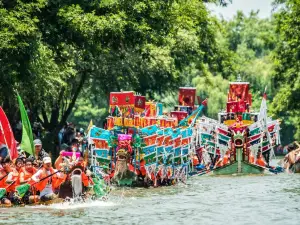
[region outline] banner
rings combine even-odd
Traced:
[[[152,135],[156,133],[158,129],[159,128],[155,125],[150,126],[146,127],[145,127],[140,130],[142,134],[148,135]]]
[[[106,149],[94,149],[94,151],[97,157],[99,157],[108,159],[112,158],[110,156],[110,151]]]
[[[124,118],[124,126],[127,127],[133,127],[134,125],[134,120],[131,118]]]
[[[8,149],[10,152],[10,156],[12,160],[17,158],[18,156],[18,154],[16,146],[16,142],[10,124],[4,111],[0,105],[0,145],[2,143],[6,145],[7,145]]]
[[[260,132],[260,127],[258,127],[252,130],[251,129],[249,133],[250,135],[251,136],[261,133]]]
[[[162,136],[158,136],[156,140],[156,145],[158,146],[162,146],[163,144],[164,138],[166,137]]]
[[[152,153],[156,153],[155,149],[156,151],[156,146],[154,145],[152,146],[147,146],[142,148],[142,152],[146,155],[148,155]]]
[[[217,128],[218,133],[225,135],[229,134],[228,133],[228,131],[221,128]]]
[[[142,113],[145,109],[146,101],[146,97],[144,96],[134,96],[135,104],[134,103],[135,111],[135,112]]]
[[[175,151],[174,156],[177,157],[175,156],[180,156],[181,154],[181,147],[179,147],[175,148],[175,149],[174,153]]]
[[[100,128],[96,127],[92,127],[90,133],[90,137],[93,138],[97,138],[101,139],[108,140],[110,136],[110,132],[107,130]]]
[[[174,138],[172,139],[179,137],[177,136],[181,135],[181,129],[179,128],[177,128],[173,130],[172,138]]]
[[[134,102],[135,104],[134,97],[134,92],[111,92],[110,95],[110,110],[109,110],[111,115],[116,115],[116,116],[120,114],[123,116],[127,116],[133,114],[134,114]]]
[[[91,138],[91,139],[95,145],[95,148],[98,149],[109,149],[108,144],[106,140],[97,139],[93,138]]]
[[[186,106],[192,106],[192,108],[195,104],[196,88],[182,87],[180,88],[179,89],[179,100],[178,98],[179,105]]]
[[[203,142],[207,140],[211,140],[212,139],[212,135],[210,134],[205,133],[201,133],[201,141]]]
[[[255,135],[249,137],[249,138],[251,141],[256,139],[259,138],[260,138],[261,134],[260,133]]]
[[[239,101],[248,102],[249,87],[249,83],[247,82],[233,82],[229,84],[231,85],[230,86],[228,96],[228,100],[229,102],[234,101]]]
[[[169,154],[173,153],[173,146],[167,146],[166,148],[165,146],[165,151]]]
[[[156,163],[156,152],[155,152],[148,154],[145,156],[144,157],[145,165],[151,165]]]
[[[17,97],[19,103],[21,116],[22,122],[22,136],[21,149],[33,156],[36,154],[34,154],[33,135],[31,125],[28,117],[27,112],[20,96],[18,94]]]
[[[148,117],[155,117],[157,112],[156,111],[156,103],[154,102],[146,102],[145,107],[145,116]]]
[[[130,106],[134,106],[135,103],[134,92],[130,91],[131,92],[111,92],[110,95],[110,106],[117,106],[121,107]]]
[[[143,137],[144,141],[144,143],[148,146],[155,145],[156,143],[157,136],[155,133],[154,135]]]
[[[108,130],[112,130],[114,127],[114,118],[112,117],[108,117],[107,120],[107,128]]]
[[[164,140],[164,145],[167,146],[171,145],[171,136],[166,136]]]
[[[171,117],[177,118],[178,119],[178,123],[179,122],[184,119],[188,116],[188,113],[184,111],[171,111]]]
[[[229,137],[219,133],[219,135],[218,133],[219,139],[223,140],[227,142],[232,138]]]
[[[163,105],[164,104],[160,103],[155,104],[157,105],[157,116],[162,116],[163,114]]]
[[[121,117],[114,117],[114,125],[117,126],[123,126],[123,118]]]
[[[181,145],[186,145],[190,143],[190,138],[188,137],[186,138],[181,140]]]
[[[181,137],[178,137],[174,139],[173,142],[175,148],[180,146],[181,144]]]
[[[164,153],[164,146],[161,146],[156,148],[157,152],[157,155],[163,155]]]
[[[227,112],[230,112],[234,113],[238,112],[238,103],[236,102],[227,102]]]
[[[181,152],[182,156],[188,155],[188,152],[189,146],[184,146],[183,148],[182,146],[182,151]]]

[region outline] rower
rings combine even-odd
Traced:
[[[259,150],[257,154],[256,164],[263,167],[266,167],[267,163],[266,163],[262,154],[261,150]]]
[[[36,182],[38,182],[35,186],[38,191],[40,191],[40,197],[41,201],[45,201],[52,200],[57,198],[57,196],[54,192],[55,188],[56,190],[64,180],[65,176],[63,174],[57,173],[56,174],[57,170],[52,169],[52,164],[51,159],[50,157],[47,157],[43,158],[43,167],[37,172],[32,176],[32,180]],[[46,177],[50,175],[53,175],[47,178]]]
[[[2,162],[1,164],[3,169],[0,172],[0,188],[5,188],[7,194],[1,199],[2,204],[7,205],[11,205],[11,203],[19,203],[19,199],[15,196],[14,195],[16,185],[20,184],[19,183],[19,174],[16,169],[14,169],[11,165],[12,162],[11,161],[9,157],[6,157]]]
[[[19,173],[23,170],[24,166],[24,163],[23,158],[17,158],[15,164],[15,168],[18,172]]]
[[[31,177],[37,172],[37,169],[33,167],[33,160],[31,159],[26,159],[25,162],[25,166],[20,173],[20,184],[24,184],[29,182],[31,181]],[[39,196],[36,195],[32,192],[35,192],[34,187],[27,193],[26,193],[23,199],[26,204],[29,204],[40,201],[39,200]]]

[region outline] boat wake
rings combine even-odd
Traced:
[[[79,201],[74,201],[72,198],[70,201],[59,203],[55,203],[48,205],[44,205],[28,206],[24,206],[29,208],[44,209],[56,209],[61,210],[85,208],[96,207],[111,207],[117,205],[118,203],[111,201],[95,200]]]

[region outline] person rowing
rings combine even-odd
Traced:
[[[53,169],[52,166],[51,158],[49,157],[44,157],[43,160],[43,167],[36,172],[32,177],[32,180],[37,183],[34,185],[39,192],[40,190],[40,200],[43,202],[56,199],[58,197],[57,196],[54,191],[57,189],[64,180],[65,179],[65,175],[61,173],[57,170]]]
[[[20,184],[19,183],[19,174],[16,169],[11,166],[11,161],[9,157],[7,157],[1,162],[2,168],[0,172],[0,188],[1,188],[6,190],[6,194],[0,199],[2,204],[6,205],[7,206],[11,206],[12,203],[16,204],[20,204],[20,199],[14,195],[16,185]]]
[[[20,175],[20,185],[28,183],[31,181],[32,181],[32,177],[37,171],[37,169],[33,167],[33,160],[31,159],[26,159],[25,162],[25,167],[21,170]],[[36,188],[33,186],[30,190],[26,192],[26,193],[22,200],[26,204],[30,204],[35,203],[39,201],[39,197],[40,196],[36,195]]]

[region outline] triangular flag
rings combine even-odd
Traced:
[[[27,112],[22,101],[20,96],[18,95],[17,94],[18,101],[20,108],[21,117],[22,121],[22,134],[21,149],[30,154],[34,156],[34,150],[33,139],[33,135],[31,125],[28,117]]]
[[[87,132],[88,134],[90,130],[93,126],[93,121],[91,119],[89,125],[87,129]]]

